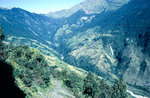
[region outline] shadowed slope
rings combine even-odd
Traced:
[[[0,62],[0,89],[1,89],[0,93],[0,97],[7,98],[24,98],[25,97],[25,93],[24,95],[23,91],[20,90],[15,84],[15,80],[13,76],[12,77],[13,71],[13,70],[11,66],[1,61]]]

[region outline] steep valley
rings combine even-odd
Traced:
[[[149,92],[149,72],[149,35],[150,19],[149,21],[150,14],[150,10],[148,7],[150,4],[149,0],[135,0],[123,6],[119,10],[98,14],[86,15],[82,10],[69,17],[61,28],[56,32],[55,36],[56,40],[60,45],[59,49],[64,57],[64,61],[70,64],[84,69],[88,71],[91,71],[97,74],[110,80],[114,79],[118,76],[124,77],[125,81],[130,85],[135,86],[139,88],[143,88],[144,90]],[[76,18],[77,22],[72,20]],[[80,17],[75,17],[79,15]]]
[[[79,9],[73,8],[69,9],[71,13],[67,14],[64,19],[59,12],[48,16],[40,14],[31,13],[19,8],[7,9],[0,9],[0,25],[3,29],[6,35],[5,43],[11,42],[17,45],[27,45],[39,49],[43,54],[47,60],[52,65],[60,66],[64,69],[74,71],[81,75],[87,73],[87,71],[90,71],[110,82],[113,82],[121,76],[127,84],[130,90],[138,94],[145,96],[150,97],[150,75],[149,77],[150,69],[150,17],[150,0],[122,0],[124,1],[119,0],[115,1],[111,0],[92,0],[96,2],[102,1],[104,5],[91,5],[92,7],[88,9],[83,8]],[[102,9],[95,9],[92,13],[93,6]],[[83,5],[87,3],[84,2],[76,7]],[[56,82],[60,84],[57,80],[53,80]],[[73,13],[71,9],[75,9]],[[58,70],[62,70],[59,67]],[[56,17],[59,15],[60,14],[60,17]]]

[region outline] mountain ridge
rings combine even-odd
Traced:
[[[150,23],[149,19],[149,15],[150,11],[148,7],[150,3],[148,0],[141,1],[143,0],[133,0],[132,2],[126,5],[115,11],[109,12],[105,12],[102,14],[95,15],[91,22],[87,22],[91,19],[85,15],[78,17],[78,19],[70,24],[70,22],[66,22],[56,33],[55,36],[57,39],[61,39],[62,44],[60,47],[62,50],[64,45],[64,49],[63,53],[64,57],[64,60],[68,63],[72,65],[78,66],[84,69],[88,70],[88,67],[93,72],[97,72],[98,71],[94,69],[92,70],[93,66],[97,66],[101,68],[95,68],[97,69],[102,70],[100,71],[105,73],[105,72],[117,74],[124,77],[127,83],[131,83],[131,85],[133,85],[141,87],[141,86],[145,88],[145,89],[149,89],[147,85],[147,87],[143,85],[148,83],[148,75],[149,63],[147,54],[149,54],[148,50],[146,54],[140,51],[149,49],[149,39],[147,38],[149,35],[149,30],[148,30]],[[140,39],[144,40],[144,39],[148,41],[146,42],[140,40]],[[82,22],[83,17],[87,18],[83,21]],[[133,70],[137,72],[135,75],[133,72]],[[146,69],[142,71],[142,68],[146,68]],[[137,51],[136,52],[132,54],[133,51]],[[99,59],[99,56],[103,58]],[[137,79],[141,77],[143,79]],[[112,49],[113,51],[115,53],[112,53]],[[130,73],[132,75],[127,75]],[[144,80],[145,81],[140,81],[140,80]],[[145,42],[145,46],[143,45]],[[123,53],[123,55],[121,54],[119,53]],[[134,68],[132,68],[133,66],[134,64]],[[68,47],[68,49],[65,48]],[[101,72],[100,75],[102,75]],[[145,59],[142,58],[144,57]],[[134,78],[137,77],[136,79]]]
[[[84,12],[87,14],[100,13],[104,11],[108,11],[115,10],[122,6],[122,5],[126,4],[131,0],[87,0],[83,2],[80,2],[82,3],[76,5],[69,9],[59,11],[53,12],[48,13],[47,16],[54,18],[66,18],[70,16],[80,10],[86,11]]]
[[[149,0],[133,0],[127,4],[126,4],[115,10],[107,11],[105,10],[101,13],[86,14],[85,10],[80,10],[68,17],[63,20],[56,20],[52,18],[49,19],[49,17],[40,15],[34,15],[22,14],[19,12],[13,14],[18,15],[15,21],[11,21],[14,19],[10,17],[3,18],[6,16],[13,15],[10,13],[0,13],[0,23],[3,27],[7,35],[11,34],[5,41],[11,41],[8,39],[15,40],[14,43],[22,44],[23,43],[27,44],[32,43],[30,46],[37,47],[43,50],[46,50],[45,47],[51,48],[46,51],[53,51],[56,56],[71,65],[93,72],[111,81],[112,81],[118,77],[123,77],[128,84],[138,88],[143,89],[145,95],[150,96],[150,95],[145,93],[150,91],[149,84],[149,63],[149,31],[150,24],[149,15],[150,11],[149,7],[150,3]],[[24,20],[26,15],[31,17],[26,19],[32,23],[31,30],[28,29],[29,25]],[[116,6],[120,0],[116,4],[111,0],[106,2],[113,3],[111,9],[116,8]],[[40,37],[40,33],[41,32],[37,32],[38,27],[42,29],[46,29],[41,35]],[[14,27],[9,24],[10,20],[17,28],[13,33]],[[23,29],[19,29],[21,24],[26,27]],[[36,23],[37,19],[40,24],[38,26]],[[47,52],[43,52],[49,55],[53,55]],[[39,36],[35,36],[37,35],[32,32],[33,31],[39,35]],[[32,38],[27,37],[28,33]],[[7,29],[7,25],[11,27]],[[44,38],[42,34],[46,34]],[[18,38],[17,34],[20,34]],[[21,38],[23,33],[23,38]],[[121,2],[124,4],[124,1]],[[46,24],[44,23],[49,22]],[[51,25],[48,24],[51,23]],[[26,31],[22,30],[28,30]]]

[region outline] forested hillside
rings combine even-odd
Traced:
[[[0,26],[0,85],[1,89],[0,87],[1,91],[0,96],[3,97],[8,98],[9,96],[14,97],[18,97],[22,98],[25,97],[25,93],[19,88],[17,87],[19,86],[15,85],[15,78],[12,76],[13,72],[12,66],[4,62],[6,57],[5,54],[5,49],[4,49],[5,47],[2,41],[3,39],[4,41],[4,36],[5,38],[3,31],[2,33],[2,29]]]
[[[100,96],[105,98],[106,97],[110,97],[114,98],[119,97],[126,98],[127,94],[126,90],[127,88],[125,82],[124,83],[121,79],[115,82],[113,86],[108,85],[103,79],[95,75],[90,72],[87,72],[83,70],[75,68],[62,62],[57,59],[53,59],[53,61],[51,61],[50,57],[46,61],[44,55],[41,53],[36,49],[26,46],[15,46],[11,43],[8,45],[3,44],[2,40],[3,40],[5,36],[0,27],[0,35],[1,41],[0,39],[1,52],[0,56],[2,61],[0,61],[1,66],[0,81],[3,91],[3,95],[1,94],[0,96],[10,96],[6,94],[10,92],[10,95],[19,97],[20,95],[20,98],[25,97],[25,93],[27,98],[28,97],[43,97],[41,96],[50,97],[54,95],[49,94],[53,91],[53,87],[55,83],[53,83],[54,79],[58,81],[62,81],[62,83],[65,87],[63,88],[69,90],[72,92],[72,97],[78,97],[82,98],[93,97],[95,98]],[[62,93],[61,97],[69,96],[64,94],[66,94],[67,93]],[[6,62],[10,65],[8,65],[2,62]],[[6,71],[10,74],[7,74],[3,71]],[[50,64],[53,62],[55,64]],[[8,79],[10,79],[9,81],[8,83]],[[59,87],[60,89],[63,87]]]
[[[47,96],[52,97],[53,95],[82,98],[83,97],[91,97],[96,98],[103,96],[102,98],[107,98],[111,97],[116,98],[127,98],[126,91],[127,89],[137,94],[149,97],[150,95],[150,79],[149,75],[150,69],[150,51],[149,53],[150,45],[150,7],[150,0],[88,0],[70,9],[68,14],[68,10],[62,11],[63,15],[58,12],[61,17],[54,16],[58,14],[53,12],[54,18],[45,15],[32,13],[26,11],[19,8],[5,9],[0,8],[0,25],[2,26],[5,33],[5,40],[0,45],[1,52],[0,50],[1,59],[13,66],[14,74],[17,84],[28,96],[41,97]],[[86,8],[85,4],[89,4],[90,7]],[[4,39],[4,34],[1,32],[2,39]],[[91,3],[93,2],[100,2],[98,3]],[[65,18],[62,18],[64,14]]]
[[[119,76],[122,76],[129,85],[134,86],[143,90],[149,93],[149,82],[150,78],[148,74],[149,72],[149,50],[148,52],[149,46],[149,33],[150,21],[148,17],[150,17],[150,11],[149,7],[150,3],[149,0],[133,0],[133,1],[123,6],[119,9],[114,11],[107,12],[100,14],[96,14],[86,15],[83,11],[79,11],[73,15],[69,17],[55,34],[55,39],[57,43],[59,43],[58,51],[63,54],[64,58],[63,60],[68,63],[75,66],[82,68],[88,71],[91,71],[97,74],[110,80],[114,79]]]

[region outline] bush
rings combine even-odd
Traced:
[[[127,94],[126,90],[127,90],[126,84],[123,80],[122,78],[118,80],[117,80],[114,84],[112,88],[113,88],[112,97],[113,98],[127,98]]]
[[[46,85],[48,87],[50,80],[50,73],[49,66],[42,55],[41,54],[40,52],[33,48],[32,48],[25,46],[16,46],[12,52],[11,50],[8,54],[10,55],[8,55],[10,59],[8,61],[13,64],[14,70],[14,76],[20,78],[27,87],[30,87],[34,84],[32,83],[37,83],[38,85],[37,81],[38,81],[40,85]]]

